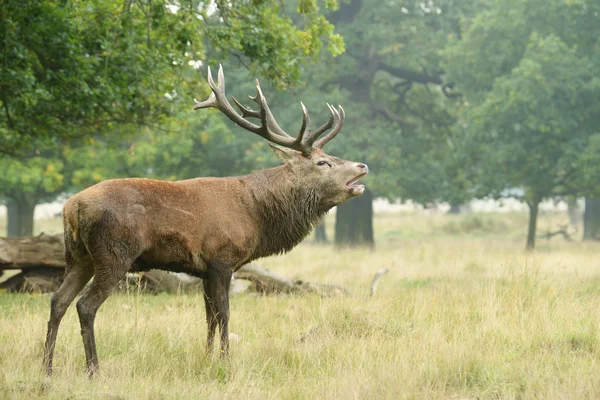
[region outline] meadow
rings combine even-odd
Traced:
[[[97,314],[96,331],[101,373],[91,382],[85,375],[84,353],[75,309],[71,306],[61,325],[56,349],[54,377],[46,380],[40,364],[49,308],[49,295],[0,293],[0,399],[210,399],[221,398],[266,399],[538,399],[600,399],[600,244],[539,239],[536,251],[524,252],[527,215],[519,213],[502,214],[424,215],[417,213],[376,214],[376,249],[339,249],[307,241],[287,255],[260,260],[256,263],[286,276],[317,282],[341,284],[350,290],[348,296],[325,298],[315,296],[254,296],[243,294],[232,297],[230,330],[235,334],[229,359],[205,355],[206,324],[201,294],[151,295],[131,291],[112,295]],[[539,221],[540,234],[567,219],[562,214],[545,214]],[[390,269],[373,297],[369,296],[370,279],[382,267]],[[57,221],[45,221],[46,230],[60,229]],[[333,217],[328,217],[328,233],[332,232]]]

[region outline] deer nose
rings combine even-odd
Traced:
[[[368,173],[369,170],[367,165],[365,164],[358,164],[357,167],[361,169],[364,169],[365,173]]]

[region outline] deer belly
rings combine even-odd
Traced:
[[[197,252],[193,251],[185,242],[173,237],[163,237],[152,246],[142,253],[135,264],[142,264],[146,268],[151,268],[167,270],[177,272],[186,272],[189,270],[200,272],[206,271],[206,265],[204,261]]]

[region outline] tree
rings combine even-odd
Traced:
[[[33,220],[35,207],[40,201],[51,200],[55,198],[57,188],[61,188],[63,184],[63,172],[64,164],[58,160],[48,160],[43,157],[35,156],[24,162],[12,159],[6,159],[0,162],[3,168],[2,176],[0,178],[2,185],[2,194],[8,198],[7,204],[8,224],[8,236],[31,236],[33,232]]]
[[[600,6],[577,2],[527,0],[523,2],[495,2],[490,9],[482,12],[470,23],[464,35],[445,49],[446,67],[450,76],[464,92],[468,102],[460,123],[466,126],[464,134],[469,138],[470,154],[478,154],[476,173],[480,195],[492,194],[497,197],[508,196],[517,197],[527,202],[530,212],[527,239],[527,249],[535,246],[536,224],[540,200],[553,196],[580,195],[597,190],[599,157],[598,148],[599,133],[597,127],[600,103],[599,60],[592,51],[600,31],[598,25],[589,24],[595,17]],[[545,13],[536,12],[543,8]]]
[[[0,147],[4,154],[28,156],[31,151],[49,149],[61,144],[58,140],[89,136],[105,130],[111,130],[115,124],[149,122],[149,118],[168,114],[170,103],[165,101],[164,94],[176,88],[183,64],[196,58],[197,54],[184,56],[187,47],[186,42],[195,43],[198,51],[202,51],[200,34],[188,30],[191,18],[179,25],[180,18],[164,10],[164,4],[129,4],[112,1],[60,2],[29,2],[5,1],[0,7],[2,40],[0,50],[1,64],[0,88],[3,112],[0,118]]]
[[[374,245],[374,239],[372,218],[373,212],[373,196],[371,191],[366,190],[363,194],[348,206],[338,206],[337,209],[335,225],[335,242],[337,246],[345,246],[357,244],[370,245]]]
[[[318,243],[326,243],[329,241],[328,240],[325,227],[325,223],[321,222],[315,229],[315,242]]]
[[[13,0],[0,3],[0,63],[0,169],[11,172],[0,177],[0,195],[9,208],[9,232],[15,234],[31,234],[33,210],[38,202],[51,200],[74,185],[81,185],[77,173],[87,175],[87,184],[102,178],[120,176],[120,171],[107,172],[112,168],[131,167],[131,161],[95,167],[106,172],[91,174],[77,169],[77,162],[63,170],[66,154],[75,162],[86,151],[94,152],[99,149],[87,149],[91,141],[117,147],[115,138],[103,139],[106,133],[128,136],[146,126],[166,125],[184,101],[209,90],[204,86],[192,85],[204,58],[206,38],[212,55],[234,54],[255,72],[265,75],[279,87],[287,87],[298,83],[299,70],[327,41],[329,51],[336,54],[343,50],[343,42],[319,11],[318,2],[299,2],[303,25],[295,25],[275,1],[255,2],[216,2],[214,9],[197,0],[175,6],[164,1],[121,2],[112,0],[91,0],[79,2],[18,2]],[[105,153],[103,162],[112,157]]]

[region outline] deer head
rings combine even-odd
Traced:
[[[337,109],[327,103],[330,114],[329,120],[314,131],[311,128],[309,113],[301,101],[303,117],[299,133],[294,137],[285,132],[279,125],[270,110],[257,79],[256,83],[257,95],[248,97],[259,105],[259,111],[241,104],[237,99],[231,97],[242,114],[238,114],[229,102],[225,93],[225,80],[221,65],[218,71],[218,80],[215,85],[210,68],[208,68],[208,82],[212,92],[208,99],[202,102],[195,99],[194,110],[212,107],[218,109],[237,125],[268,140],[272,149],[288,170],[295,186],[314,192],[320,199],[322,207],[328,209],[344,202],[350,198],[362,194],[365,186],[356,182],[368,173],[368,168],[365,164],[348,161],[328,155],[321,149],[338,134],[344,124],[345,114],[341,105]],[[260,126],[251,122],[247,118],[260,120]],[[330,130],[325,136],[321,137],[327,130]]]

